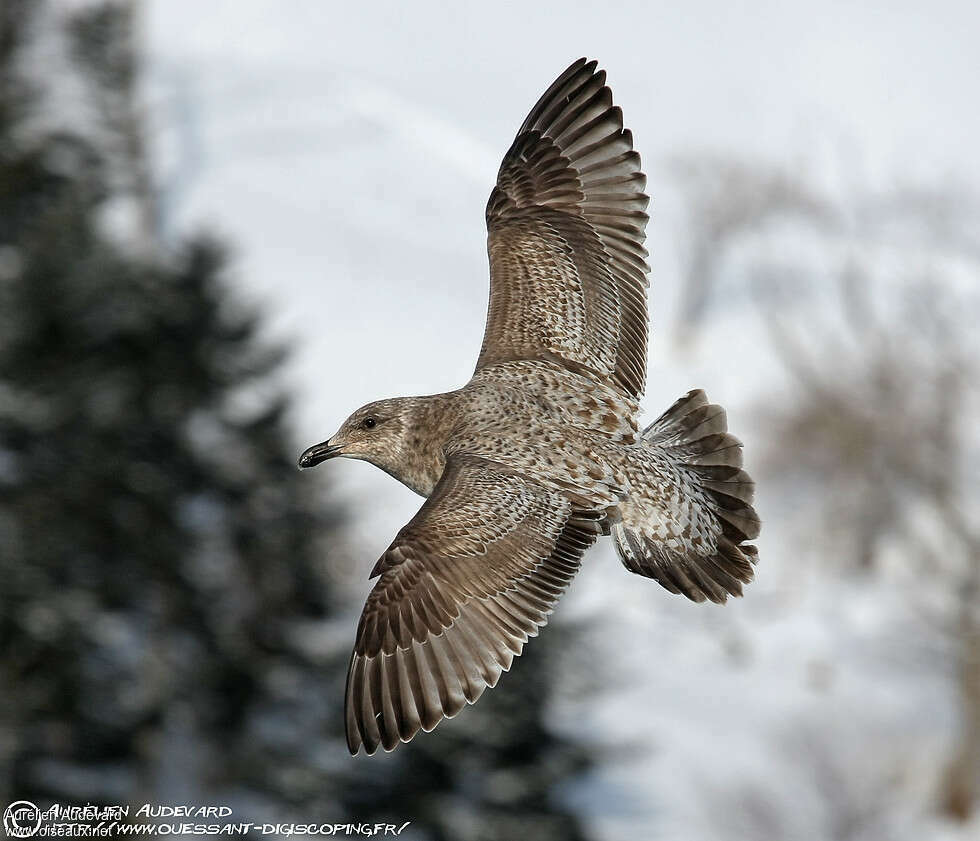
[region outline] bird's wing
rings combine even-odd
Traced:
[[[551,359],[600,382],[613,384],[631,396],[639,397],[644,390],[647,350],[647,253],[644,247],[647,198],[639,155],[632,148],[632,134],[623,128],[622,111],[613,104],[604,71],[597,70],[595,61],[578,60],[555,81],[529,113],[503,161],[486,210],[491,281],[487,326],[477,369],[511,360]]]
[[[388,751],[420,730],[432,730],[442,718],[454,716],[467,702],[472,703],[507,670],[530,636],[535,636],[579,567],[582,554],[597,539],[599,512],[576,511],[567,497],[494,463],[470,456],[450,457],[443,476],[431,496],[379,560],[372,574],[380,576],[363,609],[348,674],[345,709],[348,746],[355,755],[362,744],[369,755],[381,744]]]

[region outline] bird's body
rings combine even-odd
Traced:
[[[612,444],[633,444],[636,436],[636,403],[610,389],[602,389],[582,376],[547,361],[516,361],[497,364],[477,373],[464,388],[439,397],[450,420],[443,448],[446,455],[473,455],[505,465],[554,488],[578,494],[598,502],[618,499],[617,481],[609,459]]]
[[[505,157],[487,208],[492,291],[484,342],[474,375],[462,389],[442,394],[377,401],[354,412],[331,439],[306,451],[299,464],[305,468],[337,455],[368,460],[428,499],[373,568],[379,579],[362,613],[347,683],[346,714],[349,749],[390,749],[469,704],[498,679],[543,624],[596,538],[611,533],[626,567],[696,601],[723,601],[751,579],[759,521],[751,505],[754,485],[741,468],[741,445],[727,430],[724,411],[693,390],[641,432],[637,420],[645,380],[647,329],[644,175],[601,71],[583,58],[561,75],[533,108]]]

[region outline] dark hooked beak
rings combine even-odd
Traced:
[[[307,449],[300,457],[298,461],[298,468],[305,469],[311,468],[332,457],[339,455],[342,448],[336,445],[331,445],[328,441],[313,446]]]

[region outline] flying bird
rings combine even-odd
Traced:
[[[647,343],[646,182],[637,153],[597,62],[579,59],[560,75],[531,109],[500,167],[486,210],[491,292],[485,334],[474,375],[461,389],[441,394],[380,400],[356,410],[329,440],[306,449],[298,462],[304,469],[338,456],[369,461],[427,499],[377,562],[371,575],[378,578],[360,617],[346,685],[345,714],[350,753],[390,750],[454,715],[493,686],[542,627],[598,536],[611,535],[625,567],[695,601],[723,602],[752,579],[760,522],[752,506],[754,484],[742,467],[741,443],[727,431],[726,412],[698,390],[688,392],[641,432],[637,420],[646,377]]]

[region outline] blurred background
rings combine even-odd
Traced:
[[[910,841],[980,839],[980,119],[976,47],[980,8],[970,3],[773,3],[493,4],[397,3],[0,0],[0,802],[230,804],[240,821],[412,822],[404,839],[592,839]],[[468,379],[482,339],[487,290],[483,211],[500,158],[537,95],[579,54],[601,61],[649,173],[652,337],[645,415],[651,420],[688,388],[704,387],[744,442],[764,524],[756,582],[728,606],[693,605],[623,570],[610,543],[593,550],[549,627],[481,703],[390,755],[349,758],[342,736],[343,679],[370,568],[421,501],[376,469],[346,461],[300,475],[294,458],[371,398],[450,390]]]

